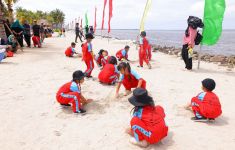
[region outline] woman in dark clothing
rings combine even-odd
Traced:
[[[28,47],[31,47],[31,39],[30,26],[27,22],[26,20],[23,26],[24,28],[24,33],[23,31],[25,42],[26,42]]]
[[[23,33],[24,29],[22,25],[20,24],[18,20],[16,20],[11,26],[12,31],[14,35],[19,43],[22,48],[23,46]]]

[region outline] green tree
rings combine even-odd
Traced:
[[[6,4],[7,5],[8,17],[11,23],[12,22],[14,21],[13,14],[13,4],[17,3],[19,0],[4,0],[4,1]]]
[[[58,29],[58,27],[62,28],[62,26],[65,20],[65,14],[63,13],[64,12],[59,9],[56,9],[50,12],[50,16],[53,18],[53,22],[56,26]]]

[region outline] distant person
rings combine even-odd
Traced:
[[[68,57],[73,57],[74,53],[75,55],[76,53],[75,49],[76,45],[74,42],[72,42],[70,47],[67,48],[65,52],[65,55]]]
[[[12,31],[16,39],[22,48],[24,46],[23,43],[23,37],[24,27],[20,24],[19,20],[16,20],[11,26]]]
[[[24,37],[26,44],[27,42],[27,47],[31,47],[31,35],[30,26],[26,20],[23,25],[24,29]]]
[[[63,85],[58,91],[56,95],[56,98],[59,103],[63,106],[71,106],[74,113],[79,113],[83,114],[86,113],[86,112],[83,107],[87,104],[93,101],[90,99],[85,99],[82,94],[81,89],[81,84],[83,84],[85,80],[84,81],[84,76],[85,76],[83,72],[79,70],[73,73],[73,77],[72,81],[69,82]]]
[[[116,56],[118,59],[118,61],[123,61],[121,60],[128,61],[129,61],[128,57],[128,53],[130,48],[130,46],[126,45],[124,49],[119,50],[116,54]]]
[[[124,96],[130,95],[132,87],[133,88],[146,88],[146,81],[135,71],[130,67],[129,63],[123,62],[121,62],[118,66],[117,68],[120,73],[119,83],[118,84],[116,90],[116,96],[118,99],[119,95],[119,91],[122,84],[125,88],[125,92]]]
[[[77,43],[77,38],[79,37],[81,44],[83,42],[82,39],[82,34],[83,36],[81,29],[80,31],[79,23],[76,23],[75,32],[76,36],[75,39],[75,43]]]
[[[193,49],[195,45],[195,41],[197,36],[197,28],[199,27],[201,28],[205,25],[202,22],[202,20],[196,17],[190,16],[188,19],[188,26],[185,32],[184,38],[183,40],[182,55],[182,59],[183,59],[185,64],[185,68],[188,70],[192,70],[193,63],[192,62]]]
[[[93,26],[90,26],[89,28],[89,32],[92,34],[94,34],[94,31]]]
[[[87,67],[86,71],[85,72],[85,76],[88,78],[92,78],[92,76],[91,75],[94,68],[94,63],[93,58],[94,58],[93,54],[92,43],[91,43],[94,38],[94,36],[93,35],[89,33],[90,34],[86,34],[86,42],[83,44],[82,45],[83,61],[85,61],[85,63]]]
[[[45,24],[41,23],[40,30],[40,36],[41,42],[43,42],[45,37],[45,33],[43,32],[45,32],[44,25]]]
[[[34,24],[32,28],[33,30],[33,35],[32,39],[33,41],[34,47],[38,46],[39,49],[41,47],[40,34],[40,26],[38,25],[36,20],[34,20]]]
[[[117,61],[116,57],[112,56],[111,56],[108,62],[103,68],[99,74],[98,77],[100,82],[104,84],[112,85],[116,83],[118,81],[119,71],[117,69]]]
[[[134,106],[134,109],[133,116],[130,122],[131,128],[127,130],[127,133],[131,135],[132,137],[130,141],[133,144],[142,147],[146,147],[150,145],[151,144],[155,144],[159,142],[168,135],[168,127],[165,122],[165,114],[164,109],[160,106],[155,106],[153,99],[148,94],[147,90],[140,88],[138,88],[133,91],[133,96],[128,99],[130,103]]]
[[[146,37],[146,32],[144,31],[142,31],[140,35],[141,36],[140,38],[139,45],[140,49],[139,50],[139,66],[137,67],[143,67],[143,62],[145,62],[148,66],[149,69],[151,69],[151,65],[149,61],[148,55],[149,43]]]
[[[191,107],[195,116],[191,119],[195,121],[214,120],[222,114],[221,105],[219,99],[215,93],[213,93],[214,88],[215,90],[216,85],[215,81],[212,79],[207,78],[202,81],[202,88],[203,92],[202,92],[195,97],[192,98],[190,107]]]

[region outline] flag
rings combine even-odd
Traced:
[[[108,33],[110,33],[111,27],[110,28],[111,24],[110,26],[111,19],[113,15],[112,13],[113,9],[113,7],[112,0],[109,0],[109,15],[108,28]]]
[[[145,20],[146,20],[148,12],[149,12],[152,2],[152,0],[147,0],[145,8],[144,13],[141,20],[140,28],[140,32],[144,31]]]
[[[97,24],[96,21],[96,16],[97,8],[95,6],[95,13],[94,26],[94,34],[96,31]]]
[[[87,24],[89,24],[88,20],[87,11],[85,14],[85,26],[90,26]]]
[[[83,22],[83,19],[81,17],[81,22],[80,27],[83,28],[83,24],[82,26]]]
[[[105,11],[106,3],[107,5],[107,0],[104,0],[103,14],[102,21],[102,25],[101,30],[105,29],[104,28],[104,23]]]
[[[216,44],[220,37],[222,32],[222,26],[224,15],[226,4],[225,5],[225,0],[205,0],[204,13],[204,21],[203,35],[202,44],[207,45],[212,45]]]

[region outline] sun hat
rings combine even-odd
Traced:
[[[153,101],[152,97],[149,96],[147,90],[146,90],[142,88],[136,88],[133,92],[133,96],[128,99],[131,104],[138,107],[139,106],[154,105],[154,101]]]

